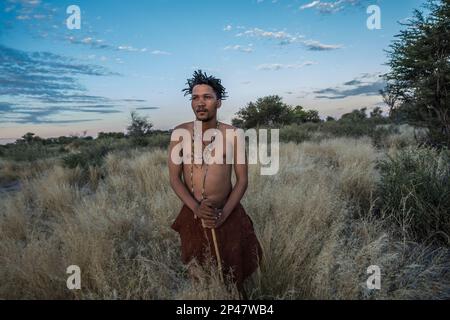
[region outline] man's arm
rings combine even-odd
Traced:
[[[176,194],[184,204],[190,208],[194,212],[195,212],[199,204],[190,193],[185,185],[182,180],[182,171],[183,167],[182,164],[178,164],[174,163],[172,157],[171,157],[174,147],[181,142],[181,138],[180,141],[171,141],[169,146],[168,163],[169,173],[169,177],[170,183],[172,188]],[[175,130],[180,129],[178,126]]]
[[[245,193],[247,189],[248,183],[248,166],[247,157],[245,153],[245,163],[240,165],[238,162],[238,153],[240,149],[245,151],[245,139],[237,139],[236,134],[234,137],[234,170],[236,177],[236,182],[230,195],[223,209],[222,215],[220,219],[216,222],[216,228],[220,227],[225,221],[231,213],[241,200]],[[239,143],[244,144],[243,146],[237,144]]]

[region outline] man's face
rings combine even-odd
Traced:
[[[194,112],[198,121],[206,122],[216,117],[217,110],[221,105],[221,100],[217,99],[217,97],[212,87],[203,84],[201,85],[196,85],[193,89],[191,99],[191,105]]]

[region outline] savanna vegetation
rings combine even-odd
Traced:
[[[234,125],[244,128],[280,128],[280,170],[275,176],[260,176],[259,165],[250,165],[248,190],[242,202],[252,219],[265,256],[264,264],[246,285],[251,299],[450,299],[450,199],[449,102],[450,82],[450,4],[446,1],[429,1],[426,15],[418,10],[393,43],[387,56],[391,72],[385,75],[387,86],[381,93],[390,111],[385,116],[380,108],[362,108],[343,115],[340,119],[320,119],[317,111],[286,105],[279,96],[273,95],[261,98],[240,109],[233,120]],[[15,143],[0,146],[0,186],[16,182],[21,183],[15,191],[0,191],[0,299],[230,299],[238,297],[235,290],[223,286],[214,265],[201,270],[200,282],[191,283],[180,258],[178,235],[169,228],[182,206],[168,182],[167,153],[170,132],[156,131],[148,120],[134,113],[126,133],[101,133],[95,138],[84,135],[44,139],[29,132]],[[77,264],[82,270],[82,290],[67,290],[66,267]],[[381,290],[369,290],[366,284],[367,268],[372,265],[379,266],[382,273]]]

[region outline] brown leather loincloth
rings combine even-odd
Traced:
[[[262,250],[255,234],[252,221],[245,211],[242,205],[239,203],[221,227],[215,230],[223,269],[225,275],[232,275],[239,288],[245,279],[253,273],[257,268],[262,256]],[[196,258],[201,265],[210,252],[213,259],[215,259],[215,252],[211,229],[203,229],[200,219],[195,219],[192,211],[185,204],[171,227],[180,234],[182,259],[184,264],[188,264],[192,259]]]

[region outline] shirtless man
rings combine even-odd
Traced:
[[[248,184],[248,167],[246,162],[239,164],[237,160],[238,139],[234,138],[233,164],[226,164],[227,150],[227,143],[233,143],[226,140],[226,130],[236,130],[233,126],[217,122],[217,110],[222,106],[222,101],[226,96],[225,88],[221,84],[220,80],[202,73],[200,70],[195,72],[192,79],[188,80],[188,88],[184,89],[187,94],[191,94],[191,106],[197,121],[201,121],[202,133],[209,129],[217,129],[222,133],[223,141],[223,164],[212,163],[208,164],[182,163],[178,165],[171,159],[172,151],[179,141],[171,141],[169,149],[169,158],[168,165],[171,186],[184,205],[180,213],[172,226],[173,229],[180,233],[183,262],[187,264],[194,258],[200,262],[204,261],[204,249],[209,247],[211,253],[215,248],[211,246],[210,229],[214,229],[217,234],[221,259],[226,269],[230,269],[238,286],[238,290],[242,288],[242,282],[257,268],[262,255],[262,251],[253,229],[253,224],[240,203]],[[175,129],[184,129],[188,131],[192,140],[194,129],[194,121],[179,125]],[[231,177],[233,167],[236,178],[236,184],[232,185]],[[181,150],[191,158],[192,150]],[[203,141],[203,151],[208,144],[212,141]]]

